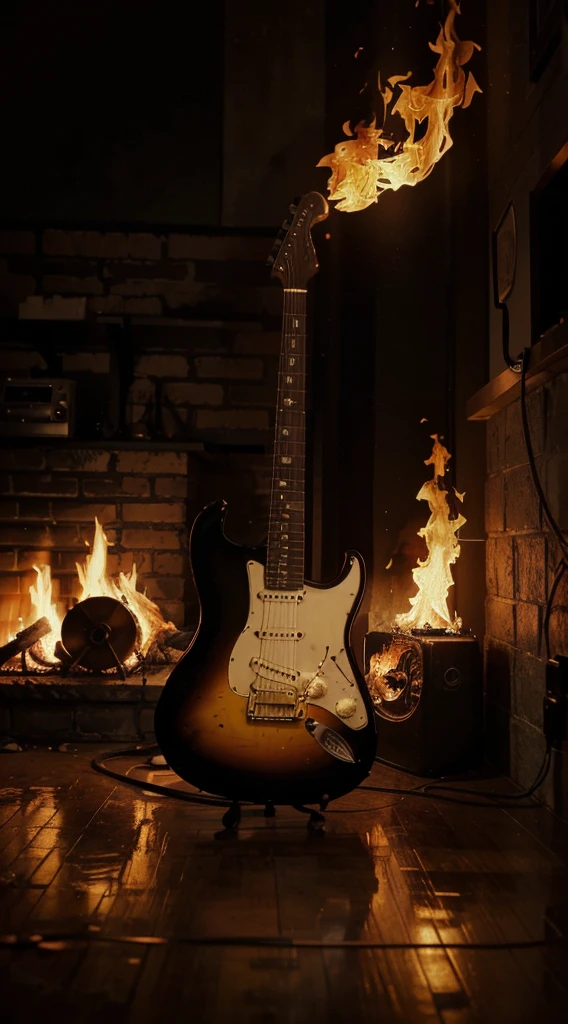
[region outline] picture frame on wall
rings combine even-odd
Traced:
[[[562,32],[562,19],[568,12],[568,0],[529,0],[529,37],[530,59],[530,77],[532,81],[538,81],[561,40]]]

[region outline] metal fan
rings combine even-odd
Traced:
[[[67,672],[78,665],[95,673],[115,668],[120,678],[125,679],[124,661],[134,652],[137,636],[136,620],[126,606],[114,598],[102,596],[88,598],[74,606],[66,615],[61,628],[61,642],[71,661],[66,667]]]

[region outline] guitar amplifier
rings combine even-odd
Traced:
[[[9,378],[4,380],[0,386],[0,436],[39,437],[73,437],[75,414],[75,381],[60,379],[29,379]]]
[[[421,776],[434,776],[475,768],[480,764],[483,729],[483,695],[481,661],[477,639],[471,635],[450,634],[432,630],[417,630],[410,633],[373,632],[364,637],[365,676],[375,710],[378,737],[377,756],[393,766]]]

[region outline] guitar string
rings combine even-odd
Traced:
[[[267,556],[265,588],[272,591],[274,582],[277,590],[279,579],[279,562],[275,562],[279,556],[281,544],[277,549],[276,544],[277,537],[275,517],[276,506],[279,440],[278,430],[281,425],[281,387],[284,371],[286,344],[286,332],[288,321],[290,301],[288,292],[284,291],[282,331],[277,389],[276,418],[272,473],[271,497],[269,515],[269,539]],[[274,617],[274,602],[268,598],[266,602],[267,608],[266,642],[261,647],[261,658],[266,660],[269,665],[278,665],[279,657],[276,653],[276,644],[270,641],[270,632],[277,632],[280,627],[281,615],[278,611]]]
[[[277,396],[276,426],[274,444],[273,467],[273,486],[274,498],[272,502],[271,513],[274,518],[277,509],[276,498],[278,487],[277,480],[279,471],[278,462],[279,442],[278,433],[281,423],[281,390],[285,363],[286,333],[290,302],[288,293],[284,290],[282,333],[279,364]],[[273,518],[271,534],[272,545],[269,551],[271,587],[275,584],[277,590],[279,581],[281,543],[278,543],[280,537],[276,532],[277,528]],[[278,605],[275,617],[274,602],[269,600],[269,622],[274,622],[273,631],[277,631],[280,627],[281,614]],[[270,647],[272,663],[278,665],[277,645],[272,643]]]
[[[305,318],[302,324],[298,317],[298,324],[302,337],[300,361],[298,368],[300,372],[303,370],[303,363],[305,359],[306,338],[305,335]],[[302,552],[301,550],[300,564],[302,567],[300,586],[303,590],[303,582],[304,552],[303,547],[305,543],[305,535],[304,528],[301,532]],[[299,606],[298,600],[293,601],[292,617],[294,634],[297,629],[298,610]],[[296,677],[297,653],[297,642],[294,638],[292,641],[292,657],[294,668],[294,674]],[[300,427],[298,433],[298,438],[301,442],[305,440],[304,425],[300,417]],[[303,295],[301,300],[299,294],[294,291],[295,300],[301,308],[304,306],[305,298]],[[302,408],[299,413],[302,413],[305,407],[305,379],[301,381],[304,388],[302,396]],[[291,475],[295,485],[295,478],[297,474],[296,462],[292,462],[293,471]],[[305,517],[305,509],[303,508],[301,512],[302,523],[304,523]],[[293,279],[296,288],[295,266],[294,268]],[[305,496],[302,489],[302,501],[304,504]],[[297,498],[296,489],[294,485],[294,493]],[[300,454],[304,450],[301,445]],[[295,458],[295,455],[290,454],[290,457]],[[299,682],[296,678],[294,682]],[[294,326],[294,333],[296,329]]]
[[[292,572],[297,576],[300,568],[299,593],[303,591],[305,508],[304,494],[305,472],[305,309],[295,308],[304,306],[305,299],[299,300],[299,293],[284,289],[282,336],[278,375],[276,425],[269,521],[269,544],[266,575],[275,586],[266,588],[280,590],[279,584],[284,582],[282,565],[286,565],[288,574],[293,561]],[[266,601],[266,616],[263,608],[261,632],[269,635],[260,638],[260,659],[297,676],[297,655],[298,601],[292,597],[296,588],[292,588],[282,611],[282,602]],[[291,485],[290,508],[287,550],[290,556],[282,564],[282,515],[275,521],[279,504],[276,500],[276,492],[280,479],[285,477]],[[282,384],[287,376],[297,377],[290,383],[301,385],[292,389],[304,399],[297,410],[290,408],[290,423],[285,418],[286,411],[282,404]],[[287,364],[290,353],[288,342],[290,337],[303,341],[299,348],[293,347],[299,365],[290,374]],[[295,265],[290,262],[288,254],[284,254],[291,288],[295,289],[297,284]],[[290,444],[283,440],[277,430],[287,427]],[[278,458],[283,455],[294,460],[290,463],[281,463]],[[287,634],[282,638],[270,638],[269,632]],[[295,413],[300,415],[300,423],[292,423]],[[302,502],[292,500],[302,495]],[[280,465],[288,467],[285,474]],[[291,582],[287,574],[285,582]],[[289,444],[295,445],[293,452]],[[295,450],[300,446],[300,454]]]
[[[279,432],[283,423],[282,388],[287,346],[286,339],[288,327],[291,300],[288,293],[285,289],[283,307],[282,336],[280,355],[277,397],[276,427],[274,449],[274,458],[273,467],[275,496],[279,490],[278,479],[280,472],[279,462],[280,444]],[[281,538],[282,531],[281,526],[282,517],[280,514],[277,525],[273,522],[272,539],[272,550],[270,554],[272,560],[271,573],[274,577],[273,581],[278,589],[281,566],[280,562],[282,545]],[[275,621],[274,631],[279,630],[282,618],[281,605],[276,605],[276,615],[271,617]],[[278,656],[272,644],[274,662],[279,663],[279,654]],[[272,512],[280,511],[280,506],[273,503]],[[283,662],[287,661],[286,650]]]
[[[282,399],[282,386],[288,374],[287,363],[290,355],[289,338],[296,337],[296,292],[284,291],[282,337],[277,398],[277,430],[287,428],[295,438],[296,426],[292,424],[293,412],[290,406],[290,417],[286,417]],[[281,478],[292,484],[291,500],[295,497],[296,463],[282,463],[281,456],[293,457],[288,443],[282,441],[282,434],[277,432],[275,439],[274,464],[274,488],[278,487]],[[286,634],[282,639],[272,644],[272,659],[286,672],[296,675],[296,640]],[[283,610],[281,601],[276,606],[276,615],[270,618],[275,622],[273,632],[288,634],[296,629],[297,602],[293,598],[293,589],[285,599],[286,603]],[[283,562],[283,515],[279,515],[277,528],[272,530],[272,548],[271,553],[273,562],[277,559],[274,575],[277,585],[283,582],[283,563],[287,566],[286,581],[290,582],[287,574],[291,567],[288,554]],[[289,554],[292,549],[289,537],[295,537],[296,531],[291,529],[292,525],[296,526],[296,509],[289,508],[289,525],[286,549]],[[288,272],[287,276],[291,289],[296,286],[295,265],[290,260],[288,254],[284,254]],[[285,473],[283,469],[284,465],[291,468]],[[297,554],[294,546],[294,563]],[[276,511],[272,502],[272,512]],[[297,572],[295,564],[292,571]],[[275,551],[275,542],[278,546]]]
[[[296,632],[298,603],[296,599],[292,599],[291,615],[289,617],[293,622],[292,630]],[[292,654],[293,674],[296,678],[296,652],[297,642],[292,638],[291,645],[291,652],[289,646],[289,651],[288,658]],[[292,468],[289,477],[290,481],[295,485],[296,463],[293,462],[290,464]],[[293,327],[292,335],[296,338],[296,328],[299,323],[294,310],[292,327]],[[292,265],[292,287],[296,288],[296,275],[295,264]],[[300,303],[298,293],[293,292],[294,297],[293,304]],[[297,498],[296,487],[292,486],[292,499]],[[290,447],[287,443],[286,448],[287,453],[290,453],[288,457],[294,458],[290,451]],[[295,515],[291,514],[290,521],[295,523]],[[295,417],[290,406],[291,414],[291,418]],[[292,436],[296,437],[296,426]],[[304,351],[305,345],[303,344],[300,348]],[[294,683],[299,681],[294,677]],[[301,427],[298,435],[301,436]],[[288,367],[285,367],[285,372],[287,372]],[[293,536],[295,534],[291,533],[289,535]],[[284,347],[287,348],[286,342]],[[296,351],[298,346],[296,343]]]
[[[287,660],[290,660],[290,652],[292,655],[291,659],[294,667],[293,674],[295,677],[295,641],[292,641],[292,651],[287,640],[288,656]],[[292,597],[291,604],[291,614],[289,617],[295,625],[296,617],[297,602]],[[292,311],[292,335],[296,339],[296,319],[295,310]],[[295,268],[295,262],[292,263],[291,283],[291,287],[296,287]],[[290,523],[295,523],[296,519],[295,514],[295,510],[290,509]],[[286,357],[289,359],[289,349],[286,336],[285,337],[284,349],[286,350]],[[294,463],[291,463],[292,471],[287,475],[291,483],[295,467]],[[294,306],[298,300],[296,292],[291,293],[294,297],[291,301],[291,305]],[[290,420],[294,419],[293,407],[290,405]],[[292,499],[297,497],[294,486],[292,489]],[[290,445],[285,444],[286,452],[290,453]],[[292,532],[288,532],[288,537],[293,536]],[[286,375],[287,369],[285,364],[284,371]],[[295,425],[294,432],[291,436],[295,436]],[[294,678],[294,684],[298,681]],[[298,346],[296,341],[296,350]],[[284,362],[286,365],[286,358]]]

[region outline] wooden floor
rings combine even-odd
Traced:
[[[65,752],[34,751],[1,756],[0,852],[1,1010],[5,1022],[150,1022],[167,1020],[293,1024],[355,1022],[516,1022],[554,1022],[568,1019],[568,903],[568,827],[536,804],[508,811],[358,790],[334,805],[335,809],[367,808],[356,813],[329,813],[325,835],[308,834],[303,816],[287,808],[268,820],[257,810],[246,811],[238,837],[228,841],[215,840],[220,811],[146,794],[93,772],[89,764],[94,748]],[[415,785],[417,781],[377,766],[371,781],[377,785]]]

